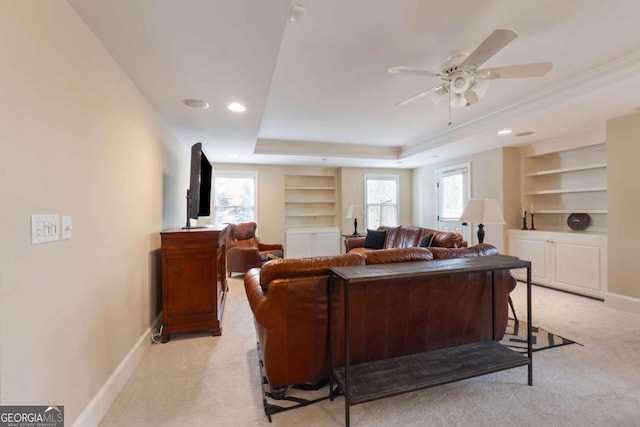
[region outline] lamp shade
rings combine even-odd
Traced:
[[[496,199],[470,199],[467,204],[460,218],[460,221],[469,222],[480,224],[505,224],[505,221]]]
[[[364,213],[362,205],[361,205],[354,204],[350,205],[348,209],[346,218],[362,218],[364,217]]]

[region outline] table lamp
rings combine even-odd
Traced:
[[[354,231],[353,235],[356,236],[358,235],[357,226],[357,218],[363,218],[364,216],[364,212],[362,206],[363,205],[351,204],[348,209],[347,216],[345,216],[349,219],[353,218],[354,220]]]
[[[460,221],[474,223],[478,224],[478,230],[477,234],[479,243],[483,243],[484,239],[484,224],[505,224],[504,218],[499,207],[496,199],[470,199],[467,204],[460,218]]]

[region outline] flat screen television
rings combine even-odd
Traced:
[[[208,159],[201,143],[195,143],[191,149],[190,172],[190,185],[187,191],[187,223],[185,228],[196,228],[190,224],[190,219],[196,219],[202,216],[209,216],[211,212],[210,206],[211,200],[212,180],[213,168],[211,163]]]

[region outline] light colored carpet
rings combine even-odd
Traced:
[[[549,289],[533,286],[533,324],[582,344],[565,346],[534,353],[533,387],[527,386],[527,371],[524,367],[355,406],[350,409],[352,426],[483,426],[506,425],[531,426],[640,426],[640,316],[605,308],[602,302]],[[240,276],[230,279],[230,288],[224,314],[222,337],[214,337],[204,334],[175,335],[168,344],[153,344],[103,420],[102,426],[344,426],[344,401],[341,396],[333,402],[328,400],[288,412],[273,415],[273,422],[269,423],[263,409],[253,321]],[[512,295],[519,317],[525,321],[526,287],[520,283]]]

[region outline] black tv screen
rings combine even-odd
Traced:
[[[191,149],[190,180],[190,185],[187,198],[187,226],[189,226],[189,220],[204,216],[209,216],[211,212],[210,208],[212,179],[213,168],[206,155],[201,143],[195,143]]]

